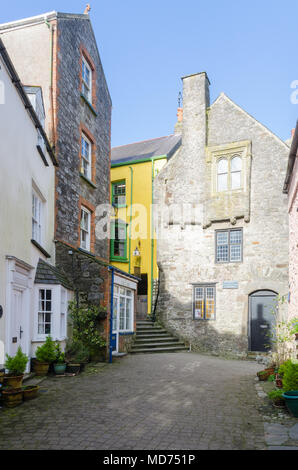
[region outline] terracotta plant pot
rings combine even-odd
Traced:
[[[30,400],[36,398],[38,393],[39,387],[39,386],[35,385],[37,386],[29,386],[23,387],[23,397],[24,401]]]
[[[260,381],[268,381],[266,380],[270,377],[269,376],[274,374],[275,370],[274,368],[267,368],[262,371],[258,372],[257,375]]]
[[[10,386],[15,389],[23,387],[22,386],[22,385],[24,374],[21,374],[17,376],[8,374],[5,374],[4,377],[4,385],[9,386]]]
[[[35,360],[34,363],[34,371],[36,375],[41,376],[47,375],[49,368],[49,363],[43,363]]]
[[[23,392],[21,388],[17,389],[3,390],[2,393],[3,398],[5,406],[11,408],[15,407],[19,405],[23,402]]]

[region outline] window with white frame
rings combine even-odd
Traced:
[[[35,308],[36,316],[34,322],[34,337],[36,341],[45,339],[47,335],[51,335],[55,339],[64,340],[67,336],[67,321],[68,303],[72,296],[71,291],[68,290],[61,285],[54,285],[36,284],[35,291]]]
[[[91,175],[92,149],[92,145],[91,143],[83,133],[82,132],[81,141],[81,172],[84,176],[90,180],[91,180]]]
[[[82,58],[82,93],[87,100],[91,103],[92,101],[92,70],[90,66],[84,56]]]
[[[43,202],[36,192],[33,189],[32,194],[32,239],[39,243],[40,244],[42,244],[42,232]]]
[[[61,288],[61,302],[60,321],[60,338],[65,338],[66,336],[66,327],[67,309],[68,304],[67,301],[67,292],[65,289]]]
[[[242,160],[240,156],[236,154],[231,156],[228,158],[220,158],[217,162],[217,192],[240,189],[242,186]]]
[[[209,285],[195,285],[193,288],[193,316],[194,320],[215,320],[215,285],[211,284]]]
[[[53,308],[52,289],[39,289],[38,306],[38,335],[50,335],[52,332],[52,320]]]
[[[215,232],[216,240],[216,263],[241,262],[242,260],[242,240],[243,238],[242,229],[228,229],[226,230],[219,230]]]
[[[91,212],[87,209],[85,207],[81,207],[81,212],[80,233],[80,247],[85,250],[90,251],[91,229]]]
[[[115,285],[114,288],[113,311],[113,330],[116,331],[116,330],[125,332],[126,331],[133,331],[133,303],[134,295],[132,290],[119,286]]]

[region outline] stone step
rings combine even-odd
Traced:
[[[138,344],[134,343],[133,349],[142,349],[166,347],[179,346],[184,346],[184,343],[176,340],[171,343],[166,342],[162,342],[154,343],[153,342],[147,343]]]
[[[164,338],[142,338],[144,339],[137,338],[134,343],[136,345],[142,344],[161,343],[174,343],[178,341],[177,338],[174,338],[171,336]]]
[[[173,336],[165,329],[161,326],[156,324],[149,320],[144,321],[137,321],[136,326],[136,336],[135,341],[130,352],[134,354],[141,353],[155,353],[170,352],[183,351],[188,350],[184,343],[177,338]]]
[[[171,347],[165,347],[153,348],[133,349],[129,352],[132,354],[149,353],[168,353],[170,352],[185,351],[189,349],[185,346],[173,346]]]
[[[164,332],[162,333],[167,333],[167,331],[165,329],[157,327],[138,327],[136,328],[136,332],[137,334],[152,333],[159,333]]]
[[[173,337],[169,336],[163,336],[159,337],[153,336],[147,336],[145,337],[137,337],[134,344],[139,344],[141,343],[153,341],[154,342],[168,342],[177,341],[177,339]]]

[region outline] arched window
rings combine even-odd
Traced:
[[[239,189],[241,186],[241,177],[242,163],[242,159],[237,155],[231,159],[231,189]]]
[[[223,158],[218,161],[217,170],[217,191],[226,191],[228,188],[228,160]]]

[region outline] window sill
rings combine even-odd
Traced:
[[[93,182],[82,173],[80,171],[80,177],[91,186],[95,189],[97,188],[96,184]]]
[[[129,261],[128,259],[124,258],[110,257],[110,261],[118,262],[123,263],[128,263]]]
[[[83,101],[84,101],[95,116],[97,116],[97,113],[92,105],[82,93],[81,92],[81,97]]]
[[[135,335],[135,332],[133,331],[119,331],[119,335],[121,336],[130,335]]]
[[[51,256],[37,241],[33,239],[31,239],[31,243],[47,258],[51,258]]]

